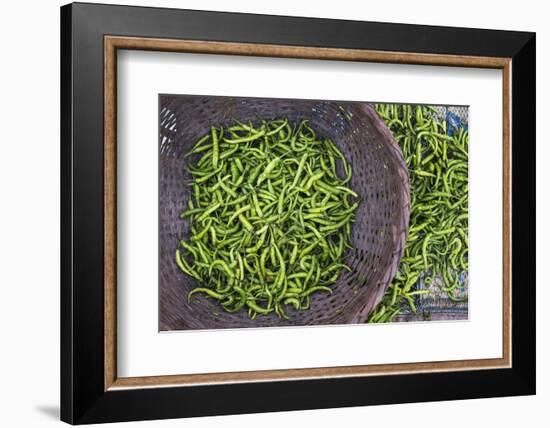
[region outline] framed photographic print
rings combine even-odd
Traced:
[[[62,193],[61,420],[74,424],[535,394],[535,35],[531,33],[75,3],[61,8],[61,187]]]

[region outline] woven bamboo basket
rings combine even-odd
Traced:
[[[395,273],[404,249],[409,219],[409,181],[407,169],[401,152],[389,130],[371,107],[365,103],[352,103],[274,99],[161,95],[159,110],[160,155],[159,170],[159,330],[169,330],[343,324],[364,322],[383,296]],[[361,200],[352,229],[352,244],[354,248],[345,254],[346,261],[352,268],[351,272],[343,271],[334,285],[332,294],[319,293],[312,296],[310,309],[301,311],[288,308],[289,321],[271,314],[251,320],[246,312],[225,313],[214,300],[199,296],[188,302],[187,293],[198,285],[195,280],[182,272],[175,263],[175,251],[179,240],[189,236],[188,221],[179,219],[179,213],[187,207],[190,177],[186,170],[184,156],[197,139],[209,131],[211,125],[227,125],[235,120],[258,123],[260,119],[272,119],[285,117],[294,123],[307,118],[319,136],[330,138],[340,149],[353,167],[353,177],[349,185],[360,195]]]

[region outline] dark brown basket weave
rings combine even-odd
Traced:
[[[343,324],[364,322],[373,308],[378,304],[394,275],[404,248],[409,218],[409,182],[407,169],[400,150],[387,127],[368,104],[294,100],[162,95],[160,99],[159,230],[159,330],[202,329],[299,325]],[[352,229],[352,243],[355,248],[346,254],[346,262],[353,268],[352,272],[343,271],[333,289],[333,294],[319,293],[312,296],[310,310],[297,311],[292,308],[284,309],[291,319],[285,320],[272,314],[251,320],[246,311],[226,313],[214,300],[195,295],[189,304],[187,298],[188,292],[198,285],[195,280],[182,272],[176,265],[175,254],[179,239],[189,236],[187,220],[180,220],[178,214],[187,207],[190,177],[185,168],[183,154],[214,125],[226,125],[234,120],[257,123],[261,119],[271,119],[285,117],[294,123],[306,118],[321,137],[331,138],[352,165],[354,173],[350,185],[360,196],[361,200]]]

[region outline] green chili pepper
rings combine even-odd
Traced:
[[[387,322],[403,311],[404,304],[416,312],[415,296],[430,293],[434,287],[441,287],[452,301],[464,301],[456,295],[460,274],[467,274],[468,243],[467,222],[468,216],[467,197],[468,169],[467,165],[468,143],[468,134],[464,127],[447,130],[446,120],[438,120],[435,114],[436,110],[428,106],[419,106],[377,104],[376,109],[399,143],[410,172],[410,193],[411,197],[410,226],[404,253],[395,278],[378,307],[374,309],[368,322]],[[419,289],[422,277],[431,290]]]
[[[318,137],[316,131],[305,120],[293,125],[284,118],[245,124],[238,121],[223,128],[214,126],[191,149],[199,158],[186,168],[192,178],[187,209],[179,214],[181,219],[188,224],[189,237],[182,240],[176,254],[176,265],[199,283],[189,294],[199,293],[215,299],[223,310],[230,312],[246,310],[251,318],[273,313],[282,318],[289,318],[284,308],[289,305],[297,311],[310,309],[310,296],[315,293],[330,292],[341,271],[351,269],[344,261],[346,248],[351,248],[351,227],[360,201],[353,200],[360,196],[346,184],[352,179],[352,167],[340,150],[330,139]],[[336,171],[343,169],[345,177],[341,179]]]

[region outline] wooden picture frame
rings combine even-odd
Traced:
[[[62,212],[61,259],[61,419],[73,424],[334,407],[530,394],[535,393],[535,193],[535,34],[529,33],[239,14],[84,4],[76,3],[61,8],[61,168]],[[122,378],[117,376],[116,364],[116,54],[119,49],[294,58],[490,68],[502,70],[503,176],[503,358],[414,363]]]

